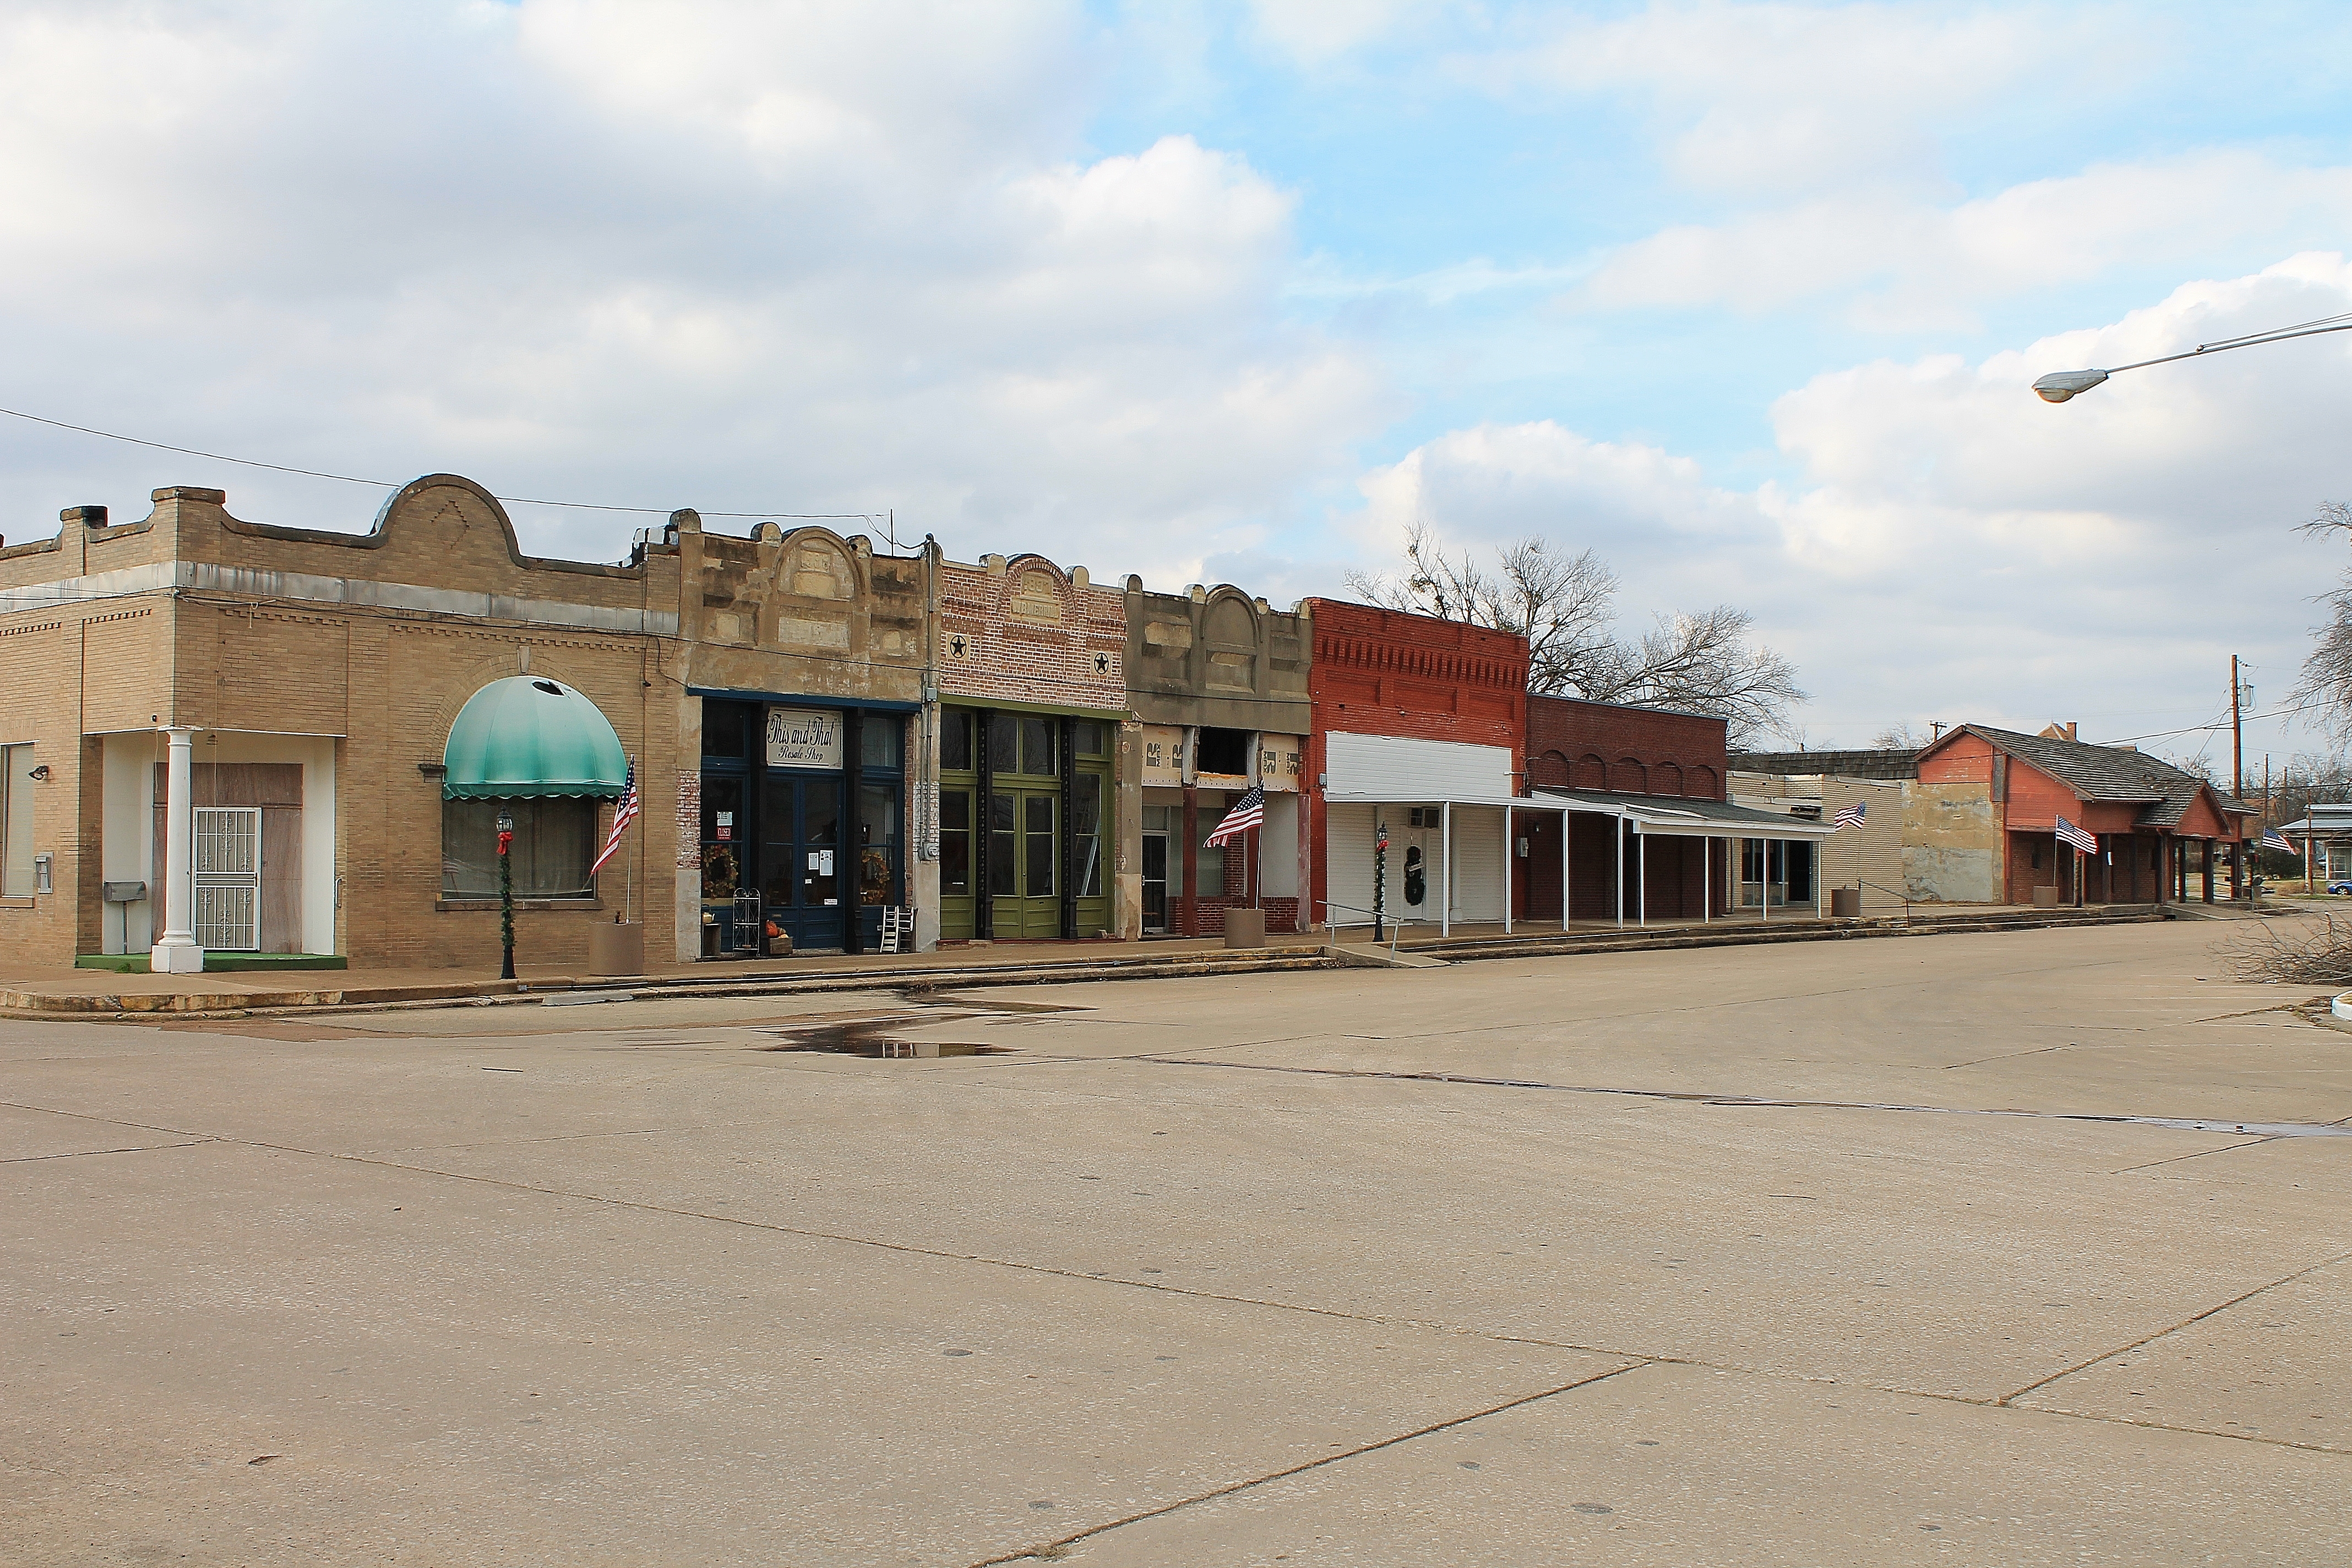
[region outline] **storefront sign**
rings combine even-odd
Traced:
[[[1142,732],[1142,784],[1149,787],[1177,787],[1182,784],[1183,731],[1181,727],[1146,724]]]
[[[840,769],[844,759],[841,716],[834,711],[794,710],[771,707],[767,711],[766,760],[770,767]]]
[[[1265,732],[1259,736],[1259,784],[1269,793],[1297,792],[1300,788],[1303,761],[1303,739],[1297,735]]]

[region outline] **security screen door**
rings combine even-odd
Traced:
[[[257,807],[200,807],[194,809],[194,935],[200,948],[217,951],[257,951],[258,942],[260,863],[260,809]]]

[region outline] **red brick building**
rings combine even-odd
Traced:
[[[1503,919],[1507,910],[1505,814],[1523,790],[1528,655],[1526,640],[1514,634],[1344,602],[1309,598],[1303,606],[1311,620],[1312,655],[1307,676],[1312,723],[1307,747],[1310,921],[1363,922],[1375,902],[1375,841],[1383,826],[1391,840],[1378,894],[1384,915],[1438,924]]]
[[[2184,770],[2135,749],[2083,743],[2065,732],[2032,735],[1967,723],[1948,732],[1918,755],[1918,775],[1923,784],[1978,784],[1989,786],[2000,840],[2005,902],[2030,903],[2037,888],[2053,888],[2061,902],[2158,902],[2197,898],[2211,902],[2225,856],[2232,869],[2242,862],[2243,840],[2260,831],[2253,810]],[[2055,823],[2061,817],[2096,837],[2097,853],[2079,856],[2055,837]]]
[[[1655,797],[1719,804],[1726,799],[1727,724],[1717,717],[1532,694],[1527,699],[1526,773],[1533,791],[1570,791],[1597,805],[1643,803]],[[1625,909],[1664,918],[1697,918],[1711,895],[1717,914],[1731,909],[1730,846],[1737,837],[1658,831],[1671,817],[1648,824],[1648,845],[1613,843],[1613,835],[1646,831],[1634,818],[1601,810],[1575,810],[1557,816],[1530,812],[1518,833],[1524,875],[1514,878],[1515,918],[1554,920],[1561,918],[1561,822],[1570,824],[1570,912],[1580,920],[1614,914],[1620,851],[1623,849]]]

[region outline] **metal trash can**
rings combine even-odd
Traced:
[[[1862,911],[1862,889],[1856,888],[1835,888],[1831,890],[1831,914],[1832,918],[1843,919],[1860,918]]]
[[[1229,949],[1265,947],[1265,911],[1261,909],[1229,909],[1224,911],[1224,946]]]

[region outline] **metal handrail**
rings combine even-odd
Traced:
[[[1327,898],[1322,900],[1327,908],[1345,910],[1375,916],[1375,920],[1360,922],[1340,922],[1327,921],[1326,924],[1334,933],[1348,927],[1360,924],[1377,927],[1384,922],[1393,928],[1391,938],[1391,954],[1395,954],[1402,925],[1409,923],[1432,923],[1427,917],[1397,917],[1385,911],[1348,905]]]
[[[1900,900],[1904,906],[1904,919],[1906,924],[1911,918],[1911,910],[1912,901],[1906,894],[1874,883],[1871,883],[1857,878],[1857,888],[1870,888],[1887,892]]]

